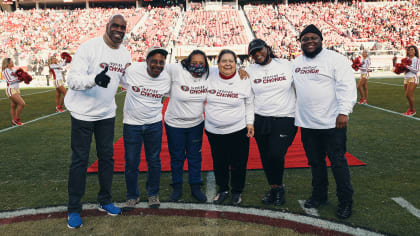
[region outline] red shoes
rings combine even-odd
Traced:
[[[367,99],[360,99],[358,103],[359,104],[367,104]]]
[[[61,112],[59,113],[66,111],[61,107],[63,106],[56,106],[56,112]]]
[[[14,120],[12,120],[11,124],[12,122],[12,126],[21,126],[25,124],[21,122],[19,117],[18,119]]]
[[[416,113],[416,111],[414,110],[410,110],[410,109],[406,112],[402,114],[405,116],[409,116],[410,117],[415,115]]]

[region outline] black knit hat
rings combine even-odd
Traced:
[[[252,40],[249,44],[248,49],[248,55],[250,55],[256,51],[263,49],[264,47],[268,47],[266,43],[266,42],[261,39],[256,39]]]
[[[300,33],[299,40],[301,40],[302,36],[307,33],[314,33],[318,35],[319,35],[319,36],[322,42],[323,39],[321,31],[315,26],[316,25],[311,24],[309,25]]]

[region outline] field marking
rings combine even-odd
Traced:
[[[395,197],[397,198],[390,198],[393,200],[399,205],[403,208],[407,209],[408,211],[409,212],[419,219],[420,219],[420,210],[418,209],[409,202],[404,199],[405,198],[399,197]]]
[[[362,105],[366,106],[376,109],[391,113],[395,114],[408,118],[416,120],[420,120],[420,118],[418,118],[413,116],[409,117],[411,116],[405,116],[401,113],[390,110],[375,106],[368,104],[364,104]]]
[[[210,203],[213,201],[213,197],[216,195],[216,191],[215,176],[213,171],[209,171],[208,173],[207,171],[206,186],[206,192],[207,202]]]
[[[65,112],[57,112],[44,116],[37,118],[26,122],[22,122],[25,124],[22,126],[13,126],[0,130],[0,133],[2,133],[10,130],[15,128],[22,127],[30,123],[36,122],[36,121],[51,117],[53,116],[67,112],[67,110],[63,111]]]
[[[379,84],[388,85],[402,87],[404,86],[400,84],[395,84],[382,82],[378,82],[368,81],[370,83],[374,83]]]
[[[299,203],[301,207],[305,212],[306,214],[319,217],[320,216],[316,208],[305,208],[304,206],[305,200],[298,200]]]
[[[204,204],[190,203],[165,203],[161,203],[160,208],[156,211],[164,211],[165,209],[186,210],[198,210],[212,212],[238,213],[240,214],[267,217],[274,219],[290,221],[319,228],[355,235],[370,235],[374,236],[382,234],[357,227],[351,227],[351,226],[309,216],[301,215],[293,213],[283,212],[263,209],[249,208],[245,208],[223,205]],[[51,207],[32,209],[27,209],[12,211],[0,212],[0,219],[6,219],[42,214],[46,214],[58,212],[62,212],[63,213],[67,211],[67,206],[57,206],[55,207]],[[90,210],[97,209],[98,205],[96,204],[83,204],[83,210]],[[138,209],[149,209],[147,202],[141,202],[134,207]],[[125,203],[116,203],[117,206],[121,207],[125,206]]]
[[[21,95],[21,97],[26,96],[37,94],[45,93],[57,90],[55,89],[50,89],[52,90],[48,90],[40,92],[33,93]],[[5,97],[7,98],[0,98],[0,100],[10,99],[8,98],[10,97]]]
[[[22,122],[25,124],[23,126],[25,126],[27,124],[40,120],[63,113],[67,112],[68,110],[63,111],[65,112],[57,112],[44,116],[37,118],[26,122]],[[22,127],[22,126],[13,126],[0,130],[0,133],[2,133],[18,127]],[[115,95],[118,95],[122,93],[126,91],[120,91],[120,92]]]

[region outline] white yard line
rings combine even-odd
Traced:
[[[299,203],[301,207],[305,212],[306,214],[319,217],[320,216],[317,210],[318,209],[312,208],[305,208],[304,206],[305,200],[298,200]]]
[[[395,114],[408,118],[416,120],[420,120],[420,118],[414,117],[405,116],[401,113],[390,110],[375,106],[368,104],[364,104],[362,105],[366,106],[376,109],[380,110],[394,114]]]
[[[404,208],[408,210],[408,212],[409,212],[419,219],[420,219],[420,210],[415,207],[409,202],[404,199],[405,198],[399,197],[395,197],[397,198],[390,198],[393,200],[399,205]]]
[[[51,89],[53,90],[49,90],[38,92],[27,94],[20,95],[23,96],[21,97],[37,94],[46,93],[51,91],[55,91],[55,89]],[[0,100],[5,100],[10,98],[7,97],[5,98],[0,98]]]
[[[364,229],[334,222],[333,222],[318,218],[291,213],[251,208],[244,208],[231,206],[207,204],[183,203],[161,203],[160,209],[169,209],[192,210],[200,210],[218,212],[240,213],[243,214],[267,217],[275,219],[280,219],[287,220],[326,229],[354,235],[373,235],[371,236],[383,235],[378,233]],[[0,219],[4,219],[23,216],[59,212],[67,212],[67,206],[58,206],[56,207],[50,207],[34,209],[27,209],[12,211],[0,212]],[[98,205],[96,204],[83,204],[83,210],[92,209],[96,209]],[[147,209],[149,205],[145,202],[138,203],[135,208],[142,208]],[[125,203],[117,203],[116,206],[123,207]]]
[[[216,195],[216,191],[215,176],[213,171],[209,171],[208,173],[207,171],[206,186],[206,192],[207,202],[211,203],[212,202],[215,195]]]
[[[374,83],[379,84],[388,85],[402,87],[405,85],[397,84],[390,83],[380,82],[376,82],[370,81],[368,80],[369,83]]]

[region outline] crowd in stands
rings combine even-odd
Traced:
[[[142,9],[122,9],[89,8],[91,9],[63,10],[54,10],[50,9],[44,10],[19,10],[12,12],[0,12],[0,26],[2,29],[0,37],[0,57],[13,56],[17,59],[16,65],[23,64],[32,64],[32,61],[45,60],[53,54],[65,51],[74,52],[81,43],[90,38],[102,34],[107,21],[112,14],[122,13],[128,18],[137,16]]]
[[[243,44],[248,44],[248,40],[245,34],[244,26],[239,17],[237,10],[231,9],[222,9],[224,10],[214,11],[192,10],[185,13],[184,21],[176,43],[176,45],[190,45],[204,47],[216,47]]]
[[[80,44],[89,38],[103,34],[105,24],[110,16],[117,13],[123,14],[129,21],[125,45],[131,51],[134,60],[142,59],[146,50],[151,46],[159,46],[168,48],[184,45],[204,47],[217,47],[237,45],[247,45],[249,41],[245,33],[245,27],[239,16],[239,11],[229,6],[224,6],[220,10],[206,11],[200,3],[191,4],[191,9],[185,12],[179,7],[161,8],[115,9],[98,8],[67,10],[19,10],[12,12],[0,12],[0,26],[2,30],[0,36],[0,59],[8,56],[14,58],[17,66],[21,64],[39,68],[40,63],[53,54],[65,51],[74,52]],[[315,2],[290,4],[245,6],[244,11],[255,36],[264,40],[271,45],[278,56],[292,57],[296,54],[300,54],[300,48],[297,39],[299,32],[308,24],[314,23],[322,30],[324,39],[323,43],[324,47],[333,48],[342,53],[361,50],[360,45],[369,42],[369,51],[376,50],[403,51],[407,45],[420,45],[420,6],[405,2],[391,2],[379,4],[360,4]],[[130,31],[146,13],[148,14],[141,26]],[[179,23],[180,28],[179,33],[175,29]]]
[[[164,47],[167,48],[173,40],[173,32],[175,28],[177,21],[181,14],[181,9],[178,7],[173,7],[169,8],[151,8],[148,14],[148,17],[144,23],[138,29],[133,31],[129,35],[127,43],[126,41],[126,46],[131,53],[134,60],[143,60],[146,52],[149,47],[154,46]]]

